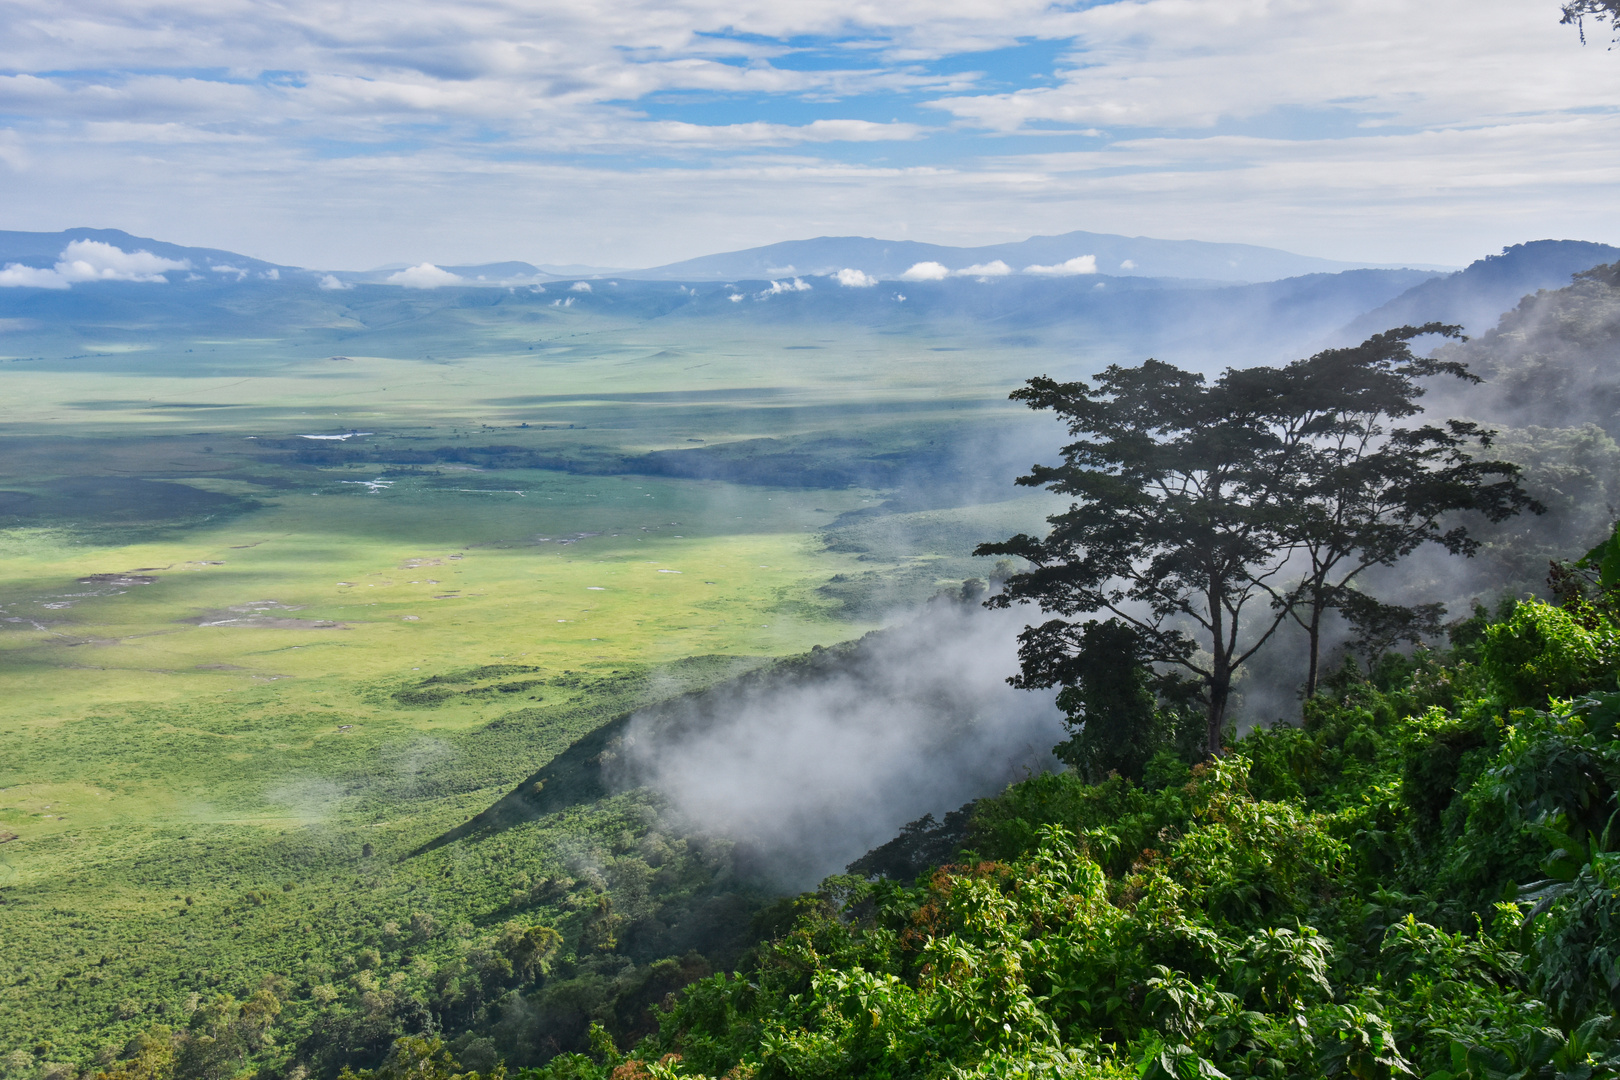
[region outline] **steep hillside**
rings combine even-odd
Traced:
[[[1579,272],[1571,285],[1526,296],[1493,327],[1471,341],[1446,345],[1438,355],[1465,363],[1482,381],[1474,386],[1439,379],[1424,402],[1433,417],[1459,416],[1481,421],[1499,431],[1493,450],[1524,468],[1526,488],[1547,508],[1543,515],[1525,515],[1478,531],[1487,544],[1464,572],[1448,571],[1450,584],[1428,583],[1445,589],[1453,606],[1481,593],[1515,595],[1545,591],[1548,562],[1577,547],[1584,551],[1605,534],[1620,509],[1620,319],[1620,263]]]
[[[1347,342],[1358,341],[1387,327],[1436,321],[1463,325],[1467,333],[1480,333],[1494,324],[1500,313],[1514,306],[1526,294],[1567,285],[1572,274],[1620,258],[1620,248],[1598,243],[1568,240],[1540,240],[1507,247],[1502,253],[1478,260],[1460,272],[1428,280],[1349,324],[1339,336]]]

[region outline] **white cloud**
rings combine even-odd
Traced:
[[[589,293],[592,292],[592,287],[589,282],[583,281],[576,281],[569,287],[569,291]]]
[[[791,125],[763,122],[753,122],[725,125],[702,125],[673,121],[663,121],[645,125],[638,134],[650,140],[686,145],[722,146],[776,146],[807,143],[906,141],[922,138],[928,131],[923,126],[907,123],[880,123],[858,120],[818,120],[806,125]]]
[[[901,280],[910,281],[929,281],[942,280],[950,275],[950,270],[941,263],[934,261],[926,261],[916,263],[900,275]]]
[[[422,263],[390,275],[386,280],[387,283],[400,285],[407,288],[432,289],[443,286],[460,284],[464,281],[460,276],[430,263]]]
[[[770,287],[756,294],[756,298],[762,300],[767,299],[772,296],[787,293],[810,291],[813,287],[808,283],[796,277],[789,281],[780,281],[774,280],[770,282]]]
[[[1121,262],[1120,267],[1121,270],[1130,270],[1135,269],[1137,264],[1132,259],[1126,259]]]
[[[263,272],[261,276],[268,280],[276,281],[280,279],[279,269],[273,268]]]
[[[974,276],[982,278],[1007,275],[1013,272],[1011,267],[1003,261],[998,259],[986,264],[976,264],[954,271],[953,274],[957,276]]]
[[[322,276],[318,283],[318,288],[325,290],[344,290],[353,288],[352,284],[342,281],[332,274],[329,273]]]
[[[0,287],[29,287],[53,289],[66,289],[70,287],[69,282],[53,269],[31,267],[17,263],[8,263],[0,272]]]
[[[1049,265],[1032,265],[1025,268],[1023,272],[1027,274],[1053,276],[1070,276],[1087,275],[1099,273],[1095,255],[1081,255],[1059,264]]]
[[[1404,0],[1102,0],[1082,5],[1038,0],[823,0],[802,4],[701,0],[601,0],[325,6],[314,0],[224,6],[181,0],[166,7],[15,0],[0,17],[8,74],[0,75],[0,171],[14,228],[98,218],[305,265],[381,265],[427,249],[472,263],[543,250],[555,261],[635,267],[792,238],[787,228],[982,244],[1071,229],[1266,243],[1346,258],[1463,262],[1504,244],[1542,236],[1620,237],[1620,208],[1608,198],[1620,169],[1613,100],[1615,56],[1524,0],[1435,0],[1417,20]],[[927,61],[1039,40],[1056,49],[1052,68],[1008,87],[1000,74],[929,74]],[[686,92],[750,103],[719,114],[643,109],[649,94]],[[852,62],[799,71],[791,56],[803,36],[832,35],[809,46]],[[1079,153],[1040,153],[1054,129]],[[934,107],[945,124],[917,123],[916,107]],[[1013,143],[982,134],[1017,130],[1033,137]],[[801,122],[805,101],[828,119]]]
[[[869,275],[858,269],[845,268],[837,271],[835,277],[839,285],[846,287],[870,287],[878,284],[878,279]]]
[[[116,246],[97,241],[79,240],[67,244],[52,269],[35,268],[13,263],[0,270],[0,286],[64,289],[81,282],[108,281],[166,283],[165,272],[190,269],[189,261],[165,259],[144,250],[126,252]]]
[[[64,249],[54,269],[70,282],[93,281],[119,281],[165,283],[164,271],[190,269],[189,261],[162,258],[144,250],[126,252],[116,246],[96,241],[80,240],[69,243]]]

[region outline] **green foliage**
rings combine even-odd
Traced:
[[[695,982],[662,1013],[660,1026],[622,1061],[560,1076],[822,1077],[1117,1076],[1168,1078],[1591,1078],[1620,1076],[1620,800],[1620,692],[1504,710],[1498,689],[1459,652],[1446,657],[1420,654],[1385,689],[1346,675],[1311,703],[1304,727],[1251,732],[1228,755],[1192,769],[1161,755],[1135,781],[1116,774],[1092,783],[1074,772],[1033,777],[975,805],[966,845],[979,853],[913,887],[839,880],[795,904],[796,921],[757,949],[745,970]],[[1485,650],[1546,612],[1523,605],[1484,630]]]
[[[1143,651],[1140,632],[1116,619],[1087,622],[1056,701],[1074,735],[1053,752],[1087,779],[1099,780],[1113,773],[1140,780],[1149,761],[1162,750],[1171,749],[1187,761],[1196,760],[1202,750],[1203,724],[1191,702],[1196,686],[1176,677],[1159,675],[1140,658]]]
[[[397,1041],[384,1061],[377,1068],[355,1072],[344,1069],[340,1075],[340,1080],[485,1080],[477,1071],[463,1069],[444,1048],[442,1040],[437,1038],[407,1037]],[[487,1075],[489,1080],[504,1080],[507,1071],[499,1064]]]
[[[1512,706],[1544,703],[1549,696],[1568,697],[1591,689],[1607,675],[1612,684],[1612,665],[1620,649],[1608,620],[1595,620],[1596,626],[1585,625],[1570,611],[1533,599],[1518,604],[1509,618],[1488,628],[1482,644],[1481,667]]]

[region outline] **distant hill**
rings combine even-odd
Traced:
[[[895,280],[918,263],[935,262],[954,272],[1001,261],[1015,273],[1031,266],[1056,267],[1076,258],[1093,257],[1097,273],[1113,276],[1180,278],[1227,282],[1261,282],[1316,273],[1333,273],[1372,265],[1318,258],[1252,245],[1154,239],[1077,231],[1055,236],[1037,236],[1021,242],[975,247],[960,247],[860,237],[823,237],[706,256],[643,270],[626,272],[625,276],[641,279],[694,281],[773,278],[829,274],[848,267],[883,280]]]
[[[1569,284],[1574,273],[1620,259],[1620,248],[1593,242],[1566,240],[1540,240],[1506,247],[1501,254],[1481,258],[1463,270],[1422,283],[1351,323],[1340,335],[1347,343],[1395,326],[1433,321],[1461,324],[1469,334],[1478,334],[1494,326],[1502,313],[1516,306],[1521,298],[1540,289],[1558,289]]]
[[[192,270],[202,274],[240,272],[262,273],[269,270],[294,271],[299,268],[273,263],[221,249],[185,246],[132,235],[117,229],[74,228],[57,232],[0,231],[0,267],[10,262],[40,268],[52,267],[68,245],[76,241],[91,241],[110,245],[126,252],[145,251],[162,258],[190,264]],[[231,267],[232,271],[215,271],[214,267]]]

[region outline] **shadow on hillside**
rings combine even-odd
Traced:
[[[539,770],[526,778],[512,791],[471,819],[413,850],[405,858],[413,858],[468,837],[493,834],[583,803],[593,802],[609,794],[609,787],[603,775],[604,755],[612,756],[612,748],[634,713],[624,713],[581,738]]]

